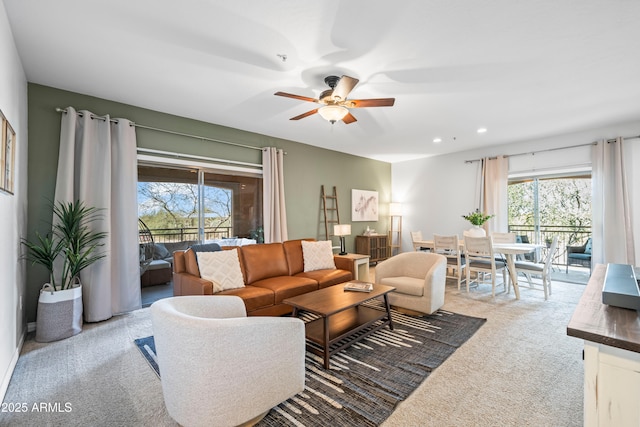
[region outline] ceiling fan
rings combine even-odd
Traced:
[[[330,89],[323,91],[320,95],[318,99],[277,91],[274,95],[292,98],[315,103],[322,104],[323,106],[291,118],[290,120],[298,120],[312,115],[318,113],[326,120],[334,124],[337,120],[342,120],[346,125],[357,121],[355,117],[350,113],[349,108],[377,107],[390,106],[394,106],[395,98],[365,99],[347,99],[347,97],[359,81],[358,79],[344,75],[342,77],[332,76],[327,76],[324,80]]]

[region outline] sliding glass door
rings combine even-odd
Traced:
[[[527,239],[532,243],[549,244],[556,235],[559,241],[558,254],[563,263],[566,256],[566,245],[581,245],[591,235],[591,178],[589,174],[582,175],[564,176],[528,177],[509,180],[508,192],[509,230]]]
[[[139,217],[151,231],[155,242],[203,242],[232,237],[240,237],[255,238],[262,226],[262,179],[257,177],[225,174],[199,169],[152,165],[138,165],[138,193]]]

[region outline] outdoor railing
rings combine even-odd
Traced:
[[[198,231],[198,227],[182,227],[178,228],[150,229],[154,242],[159,243],[177,242],[186,241],[195,241],[199,240]],[[229,238],[231,227],[205,227],[205,240],[209,240]]]
[[[541,225],[537,231],[533,225],[523,225],[509,224],[509,231],[521,236],[527,236],[530,243],[545,244],[548,246],[554,237],[558,235],[558,247],[554,259],[554,264],[559,264],[566,265],[567,246],[578,246],[583,245],[588,238],[592,236],[591,227],[573,226],[563,226]]]

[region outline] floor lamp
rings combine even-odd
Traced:
[[[399,254],[401,251],[402,219],[402,205],[399,203],[390,203],[389,210],[390,219],[389,236],[389,242],[390,256],[394,256],[394,249],[396,249]]]

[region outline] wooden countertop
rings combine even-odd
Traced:
[[[635,352],[640,353],[640,316],[636,310],[614,307],[602,303],[602,292],[607,265],[597,264],[583,294],[567,327],[567,335],[594,342]]]

